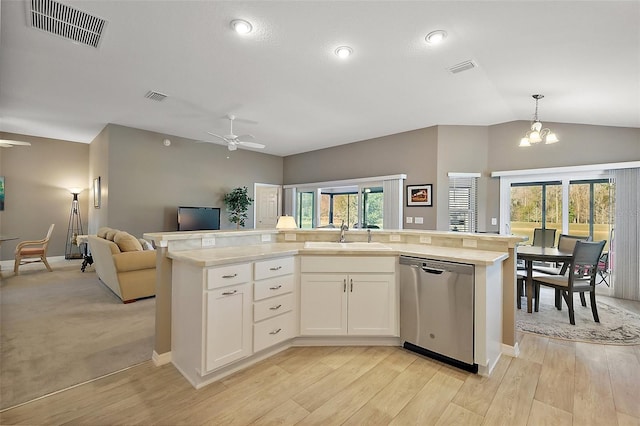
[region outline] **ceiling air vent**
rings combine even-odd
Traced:
[[[28,21],[32,27],[47,32],[66,38],[74,42],[84,44],[96,48],[99,46],[102,34],[106,24],[105,20],[74,8],[52,0],[29,0]]]
[[[476,68],[477,66],[472,60],[468,60],[448,68],[449,72],[453,74],[459,73],[470,69]]]
[[[159,102],[164,100],[167,96],[168,95],[159,92],[153,91],[148,91],[145,96],[146,98],[157,101]]]

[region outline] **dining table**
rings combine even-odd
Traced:
[[[517,246],[517,258],[525,261],[526,279],[527,312],[532,314],[533,300],[533,264],[535,261],[557,263],[562,263],[560,274],[564,274],[573,256],[573,252],[562,251],[554,247],[547,247],[524,245]],[[559,304],[559,293],[556,291],[556,308]]]

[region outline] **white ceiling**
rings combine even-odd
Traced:
[[[254,123],[236,122],[235,134],[250,133],[267,146],[264,152],[282,156],[437,125],[486,125],[532,118],[535,104],[530,95],[543,92],[539,113],[541,121],[640,127],[640,1],[251,1],[61,1],[108,21],[100,47],[90,48],[27,26],[26,2],[1,0],[0,47],[0,131],[90,143],[108,122],[196,140],[214,140],[206,132],[228,134],[228,122],[223,117],[230,113]],[[231,19],[244,18],[254,25],[253,33],[241,37],[230,29]],[[435,29],[446,29],[448,37],[443,45],[429,46],[423,41],[426,34]],[[478,68],[451,75],[446,68],[467,60],[476,61]],[[355,53],[345,62],[332,53],[338,45],[350,45]],[[169,95],[162,103],[143,97],[150,89]]]

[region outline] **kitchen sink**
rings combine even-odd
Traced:
[[[306,241],[304,247],[306,249],[319,249],[342,250],[391,250],[391,248],[381,243],[377,242],[343,242],[345,243],[337,242],[326,242]]]

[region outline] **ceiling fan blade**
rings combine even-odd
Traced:
[[[251,134],[244,134],[236,137],[236,139],[254,139],[254,136]]]
[[[211,132],[209,132],[207,131],[208,134],[223,140],[226,141],[227,141],[227,138],[223,136],[218,135]]]
[[[266,147],[264,144],[256,143],[256,142],[236,141],[236,143],[240,144],[240,145],[252,148],[255,148],[262,149]]]

